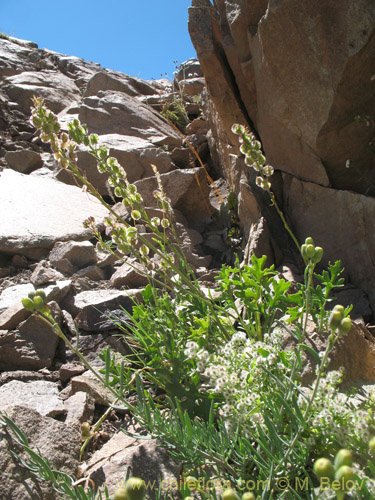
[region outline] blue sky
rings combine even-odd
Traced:
[[[190,58],[196,56],[188,34],[187,24],[188,10],[192,0],[62,0],[0,0],[0,31],[15,37],[34,41],[42,48],[46,48],[69,55],[74,55],[89,61],[98,62],[104,67],[116,70],[144,79],[159,78],[166,73],[171,79],[175,70],[174,60],[180,64]]]

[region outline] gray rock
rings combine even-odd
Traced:
[[[114,326],[113,322],[109,319],[112,311],[122,307],[127,310],[131,310],[134,303],[134,299],[140,299],[141,295],[139,290],[130,290],[125,291],[111,290],[92,290],[81,292],[74,297],[73,304],[70,312],[75,316],[75,320],[80,328],[90,331],[95,330],[113,330]]]
[[[29,60],[29,56],[32,51],[28,47],[13,43],[12,44],[12,40],[0,39],[0,75],[3,77],[8,76],[12,76],[23,71],[32,70],[33,68],[33,63]]]
[[[22,406],[33,409],[42,415],[52,417],[64,413],[64,405],[59,396],[57,384],[53,382],[39,380],[35,381],[23,382],[14,380],[5,384],[0,387],[0,411],[11,405]]]
[[[79,462],[79,452],[81,444],[80,430],[78,426],[71,426],[48,417],[41,416],[36,410],[23,406],[8,406],[5,410],[7,414],[26,435],[31,449],[40,453],[44,458],[48,459],[52,468],[69,474],[75,478]],[[26,461],[29,457],[18,443],[9,428],[0,428],[0,464],[1,496],[2,500],[59,500],[60,498],[48,483],[37,480],[27,469],[17,462],[11,454],[11,450],[20,455]]]
[[[34,291],[34,287],[31,283],[29,284],[24,284],[9,286],[1,293],[0,298],[0,313],[11,307],[15,305],[18,306],[20,305],[23,298],[27,297],[29,292]]]
[[[19,151],[8,151],[5,155],[5,159],[8,163],[9,167],[18,172],[27,174],[43,166],[43,163],[40,154],[32,150],[23,150]]]
[[[78,421],[81,423],[86,422],[91,423],[94,414],[95,406],[95,401],[88,393],[84,392],[77,392],[64,401],[64,404],[67,414],[65,421],[66,424],[75,423]]]
[[[148,284],[149,280],[146,274],[145,268],[135,259],[129,259],[120,266],[111,277],[110,280],[111,285],[115,288],[120,288],[124,287],[131,288],[140,288],[145,286]]]
[[[33,271],[30,280],[32,284],[36,287],[48,283],[55,282],[59,280],[63,280],[64,278],[63,274],[54,269],[50,267],[47,261],[43,261],[38,263]]]
[[[375,233],[369,229],[375,214],[375,202],[374,198],[349,191],[330,189],[313,183],[303,182],[298,179],[287,176],[285,180],[284,194],[287,209],[299,241],[304,241],[307,236],[313,237],[315,244],[323,247],[324,251],[322,263],[325,267],[329,261],[333,262],[340,259],[345,270],[350,273],[350,280],[353,285],[363,289],[369,297],[372,309],[375,305],[375,263],[373,257],[375,253]]]
[[[108,489],[110,495],[113,495],[119,485],[125,481],[125,476],[124,471],[131,467],[133,477],[141,477],[145,480],[146,484],[152,485],[145,494],[149,497],[154,499],[157,489],[160,487],[161,483],[166,486],[170,485],[172,489],[179,477],[179,465],[173,462],[165,451],[156,440],[148,440],[142,441],[128,436],[124,433],[120,431],[113,436],[109,441],[88,460],[86,474],[98,485],[100,489],[104,488],[104,482]]]
[[[32,315],[19,325],[17,330],[9,330],[0,331],[0,370],[10,370],[21,369],[37,370],[50,367],[54,357],[59,340],[57,334],[53,332],[52,328],[34,315]],[[59,309],[56,303],[51,303],[51,307],[55,318],[59,322]]]
[[[57,242],[50,253],[49,258],[50,262],[55,268],[59,269],[59,262],[67,260],[75,267],[80,268],[96,263],[97,259],[94,245],[88,241],[68,241],[64,242]]]
[[[114,402],[116,398],[109,389],[104,386],[91,372],[86,372],[85,374],[74,377],[71,380],[71,394],[75,394],[81,392],[87,393],[91,397],[95,400],[96,403],[102,405],[106,406],[109,404]]]
[[[84,240],[92,237],[91,231],[83,226],[84,220],[93,215],[100,229],[107,211],[96,199],[74,186],[68,186],[55,180],[24,175],[7,169],[0,173],[0,252],[27,254],[29,250],[41,248],[51,248],[56,241],[71,240]]]
[[[107,91],[99,91],[100,96],[93,96],[84,98],[83,104],[80,108],[79,117],[82,123],[86,123],[90,131],[100,135],[105,134],[119,134],[127,136],[133,136],[135,131],[139,137],[146,139],[156,145],[179,146],[182,142],[179,135],[167,121],[149,107],[141,103],[135,98],[129,96],[121,92]]]
[[[193,168],[195,169],[175,170],[165,174],[161,174],[161,181],[165,192],[170,200],[172,207],[181,211],[191,225],[199,228],[203,223],[205,219],[209,218],[212,212],[209,206],[208,199],[209,191],[206,173],[203,168]],[[137,190],[143,197],[145,206],[156,207],[157,203],[152,193],[158,189],[157,181],[155,177],[150,177],[136,182]]]
[[[116,91],[123,92],[130,96],[147,95],[151,95],[155,92],[155,88],[150,84],[140,79],[119,73],[106,70],[108,71],[99,71],[92,77],[88,83],[84,96],[85,97],[93,95],[97,95],[99,91]]]
[[[30,315],[31,313],[25,309],[20,301],[19,303],[16,303],[4,310],[0,315],[0,330],[11,330],[17,327],[21,322],[26,320]]]
[[[5,78],[4,84],[6,92],[11,100],[18,103],[21,110],[26,114],[30,114],[30,108],[32,104],[32,97],[35,95],[44,99],[48,108],[57,113],[66,107],[78,102],[80,98],[80,93],[78,88],[74,81],[60,72],[48,70],[42,71],[25,71],[20,74]]]
[[[79,270],[75,275],[76,276],[83,277],[88,279],[92,281],[98,281],[105,280],[106,276],[104,271],[99,266],[95,265],[91,266],[89,266]]]
[[[73,377],[82,374],[86,369],[82,364],[74,363],[65,363],[60,367],[59,372],[60,378],[63,383],[65,383]]]
[[[62,301],[69,291],[72,283],[71,280],[62,280],[64,281],[59,281],[44,288],[44,291],[46,295],[47,301],[54,301],[58,303]]]

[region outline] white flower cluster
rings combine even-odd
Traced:
[[[188,359],[194,359],[196,363],[196,368],[208,382],[205,389],[224,399],[220,412],[229,433],[240,423],[245,430],[249,430],[257,424],[263,424],[261,400],[259,394],[265,391],[272,391],[274,387],[269,375],[263,368],[277,375],[289,371],[282,362],[278,354],[281,332],[276,331],[275,334],[265,336],[265,342],[257,342],[248,338],[244,332],[235,332],[230,340],[214,354],[210,354],[207,350],[199,348],[196,342],[191,341],[186,344],[185,353]]]

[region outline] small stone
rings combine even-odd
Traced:
[[[67,399],[66,399],[64,403],[67,414],[65,421],[66,424],[75,423],[77,420],[82,423],[87,422],[91,423],[94,414],[95,406],[95,401],[88,393],[79,391],[74,394]]]
[[[81,364],[75,363],[66,363],[61,366],[59,370],[60,380],[64,383],[68,382],[72,377],[79,375],[85,372],[86,368]]]
[[[92,265],[84,268],[76,272],[76,276],[83,277],[87,278],[93,281],[98,281],[105,280],[105,277],[106,279],[105,273],[100,267],[96,265]]]
[[[52,417],[64,413],[64,405],[59,396],[59,392],[56,383],[45,381],[36,381],[24,382],[13,380],[0,387],[0,411],[10,405],[21,405],[25,407],[31,408],[37,411],[42,415]]]
[[[50,261],[55,268],[62,270],[61,266],[68,270],[69,268],[64,260],[67,260],[73,267],[81,268],[96,263],[97,258],[94,245],[88,241],[77,242],[75,241],[71,241],[67,242],[57,242],[50,253],[49,257]]]
[[[71,395],[81,391],[90,395],[94,399],[96,403],[106,406],[109,404],[114,402],[115,398],[111,391],[104,386],[93,374],[86,372],[85,374],[74,377],[71,381]]]

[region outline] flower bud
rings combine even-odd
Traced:
[[[31,299],[35,299],[34,298],[36,294],[36,292],[37,291],[33,290],[28,293],[28,297]]]
[[[324,478],[328,478],[332,480],[334,477],[334,473],[335,473],[333,465],[329,459],[325,458],[319,458],[319,459],[315,461],[314,465],[313,470],[316,476],[320,479]]]
[[[308,245],[314,245],[314,242],[312,237],[307,237],[305,241],[305,244]]]
[[[312,259],[314,257],[315,253],[315,249],[314,245],[310,244],[307,244],[306,250],[306,254],[308,258],[308,259]]]
[[[340,311],[334,309],[331,313],[328,322],[328,326],[329,324],[330,329],[335,330],[340,326],[342,319],[342,315]]]
[[[23,298],[21,302],[22,302],[23,307],[28,311],[33,312],[35,311],[35,307],[33,301],[29,298]]]
[[[142,478],[132,477],[126,481],[124,489],[125,489],[126,495],[127,500],[141,500],[145,497],[146,491],[146,487],[145,483]]]
[[[36,310],[40,312],[43,312],[45,309],[45,304],[43,298],[37,295],[36,295],[33,300],[34,305]]]
[[[319,263],[321,260],[323,256],[323,248],[319,247],[315,247],[315,253],[312,259],[312,262],[315,264]]]
[[[43,289],[39,289],[35,291],[35,295],[38,296],[42,298],[44,303],[48,302],[47,301],[46,295],[44,290]]]
[[[236,491],[232,489],[228,488],[223,492],[222,499],[225,500],[240,500],[240,498]]]
[[[343,335],[347,334],[350,330],[352,326],[352,322],[350,318],[348,316],[341,321],[341,323],[338,328],[339,328],[340,333]]]

